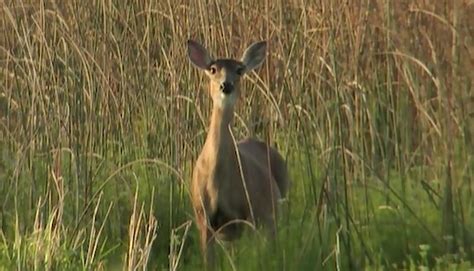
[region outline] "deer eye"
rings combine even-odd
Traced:
[[[236,72],[239,76],[243,75],[244,71],[244,67],[240,67],[238,68],[237,68]]]
[[[215,74],[217,71],[216,67],[215,66],[211,66],[209,69],[209,71],[211,74]]]

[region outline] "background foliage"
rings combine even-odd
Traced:
[[[0,263],[5,270],[62,269],[195,269],[201,266],[196,232],[189,202],[188,184],[193,164],[204,140],[210,107],[205,78],[190,65],[186,57],[186,40],[191,37],[203,43],[216,56],[239,57],[245,47],[259,39],[269,40],[269,54],[262,68],[244,80],[244,96],[235,115],[235,132],[238,137],[254,136],[277,145],[288,161],[293,184],[288,200],[284,203],[277,242],[269,243],[260,234],[247,236],[233,246],[224,245],[219,249],[221,269],[305,270],[430,268],[460,270],[472,268],[474,223],[474,173],[473,140],[474,126],[473,59],[474,7],[472,1],[393,1],[371,0],[359,1],[223,1],[93,0],[89,1],[3,0],[0,11]]]

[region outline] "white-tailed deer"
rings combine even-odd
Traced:
[[[203,70],[210,80],[210,92],[213,102],[213,106],[207,138],[195,165],[191,187],[192,202],[200,235],[201,247],[207,261],[212,261],[212,248],[215,237],[224,240],[232,240],[240,236],[244,225],[241,221],[249,221],[252,225],[262,224],[268,228],[271,234],[275,234],[276,228],[277,201],[286,195],[289,184],[286,163],[280,154],[274,149],[262,142],[254,139],[248,139],[235,143],[230,128],[234,113],[234,107],[241,93],[239,81],[244,74],[260,66],[266,56],[266,42],[258,42],[253,44],[246,49],[240,61],[232,59],[213,59],[204,47],[194,41],[188,40],[188,55],[192,63],[198,68]]]

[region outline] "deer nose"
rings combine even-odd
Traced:
[[[228,82],[223,82],[220,86],[220,90],[225,94],[229,94],[233,91],[234,87],[232,83]]]

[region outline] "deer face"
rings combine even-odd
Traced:
[[[210,80],[210,93],[214,103],[220,107],[233,107],[240,96],[240,84],[239,82],[241,77],[244,73],[245,67],[242,62],[231,59],[218,59],[211,64],[209,68],[205,71]]]
[[[264,59],[266,52],[266,42],[258,42],[253,44],[246,49],[241,59],[241,61],[232,59],[221,59],[213,60],[210,55],[204,47],[195,41],[189,40],[188,43],[188,56],[192,63],[198,68],[204,70],[210,81],[210,94],[213,100],[214,105],[223,108],[234,107],[235,104],[240,95],[240,78],[246,73],[260,66]]]

